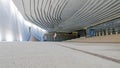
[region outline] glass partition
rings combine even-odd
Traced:
[[[91,30],[92,29],[93,30],[94,28],[95,33],[94,31],[94,36],[98,36],[109,35],[116,34],[120,34],[120,18],[116,18],[118,19],[111,20],[98,25],[94,26],[88,28],[87,30]],[[91,34],[89,33],[88,33],[89,35]]]

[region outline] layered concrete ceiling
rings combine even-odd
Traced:
[[[120,0],[13,0],[16,5],[26,20],[27,20],[37,25],[42,28],[47,30],[51,32],[52,31],[57,31],[59,32],[64,31],[68,32],[70,31],[79,30],[90,26],[104,22],[108,20],[120,17]]]

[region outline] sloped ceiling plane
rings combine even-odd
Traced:
[[[106,21],[109,20],[120,17],[120,0],[13,0],[16,5],[18,8],[18,9],[22,14],[26,20],[30,21],[30,22],[35,24],[44,29],[45,29],[50,32],[53,31],[71,31],[83,29],[93,25],[95,25]]]

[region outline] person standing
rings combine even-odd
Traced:
[[[53,37],[54,39],[55,42],[57,35],[55,32]]]

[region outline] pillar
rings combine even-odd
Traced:
[[[99,36],[101,36],[101,32],[99,30]]]
[[[102,36],[106,35],[105,34],[103,29],[102,32]]]
[[[110,35],[114,34],[113,33],[113,29],[111,27],[110,29]]]
[[[108,29],[106,29],[105,33],[106,31],[106,35],[108,35]]]

